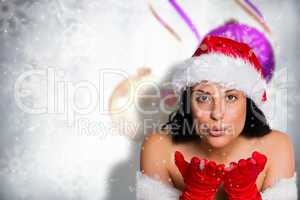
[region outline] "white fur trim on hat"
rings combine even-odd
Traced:
[[[177,95],[181,94],[183,88],[187,86],[191,86],[203,80],[214,82],[224,85],[228,87],[237,89],[242,91],[249,97],[259,106],[263,103],[261,100],[263,92],[267,89],[267,85],[260,72],[258,72],[252,64],[239,57],[235,58],[221,53],[211,53],[207,54],[204,54],[200,56],[196,56],[186,60],[182,63],[176,66],[175,72],[172,77],[172,84]]]

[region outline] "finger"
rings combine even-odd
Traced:
[[[178,162],[184,162],[185,160],[183,154],[179,151],[175,151],[175,161]]]
[[[211,176],[216,176],[216,172],[217,164],[213,161],[209,161],[206,165],[206,173]]]
[[[230,165],[230,169],[233,170],[237,168],[238,166],[239,165],[235,162],[231,162]]]
[[[201,159],[199,166],[199,168],[202,172],[204,169],[206,164],[205,159]]]
[[[217,177],[222,178],[224,177],[225,173],[224,169],[225,171],[225,165],[223,164],[219,164],[217,167],[216,171]]]
[[[238,164],[235,162],[230,162],[229,166],[225,167],[224,169],[225,175],[229,175],[227,174],[231,173],[237,168]]]
[[[176,151],[175,154],[175,164],[179,170],[182,176],[185,176],[186,170],[188,166],[188,162],[186,162],[182,153],[178,151]]]
[[[247,174],[248,170],[249,172],[247,162],[245,159],[240,159],[238,163],[238,167],[240,172],[243,174]]]
[[[256,161],[256,165],[259,171],[262,171],[264,169],[267,159],[267,157],[263,154],[260,153],[256,151],[255,150],[252,154],[252,158]]]
[[[254,159],[251,157],[247,159],[247,167],[249,171],[255,171],[256,167],[256,163],[255,159]]]
[[[200,160],[198,157],[194,156],[193,158],[192,156],[191,162],[190,162],[192,167],[195,168],[199,168]]]

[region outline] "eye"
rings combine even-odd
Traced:
[[[211,100],[211,99],[210,95],[206,95],[205,94],[201,95],[198,95],[200,96],[196,97],[197,102],[205,103],[206,102],[210,102]]]
[[[238,98],[234,95],[227,95],[226,98],[227,101],[232,102],[236,101]]]

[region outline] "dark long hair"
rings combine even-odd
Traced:
[[[195,124],[193,122],[193,118],[190,108],[191,110],[191,92],[192,87],[188,87],[182,92],[181,96],[178,109],[172,112],[169,116],[167,123],[164,124],[161,129],[164,130],[169,130],[171,135],[174,142],[181,142],[190,141],[195,139],[199,139],[200,137],[196,132],[195,128]],[[250,138],[255,137],[261,137],[271,132],[271,128],[269,126],[266,118],[264,114],[249,97],[246,97],[246,118],[244,128],[240,134]]]

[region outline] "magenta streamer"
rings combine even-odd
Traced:
[[[177,12],[183,19],[185,22],[189,27],[195,35],[199,43],[201,42],[201,38],[196,28],[190,19],[184,11],[177,3],[175,0],[169,0],[169,2],[174,8]]]
[[[263,15],[262,14],[256,6],[249,0],[244,0],[244,1],[248,6],[252,8],[252,9],[256,14],[262,18],[263,18]]]

